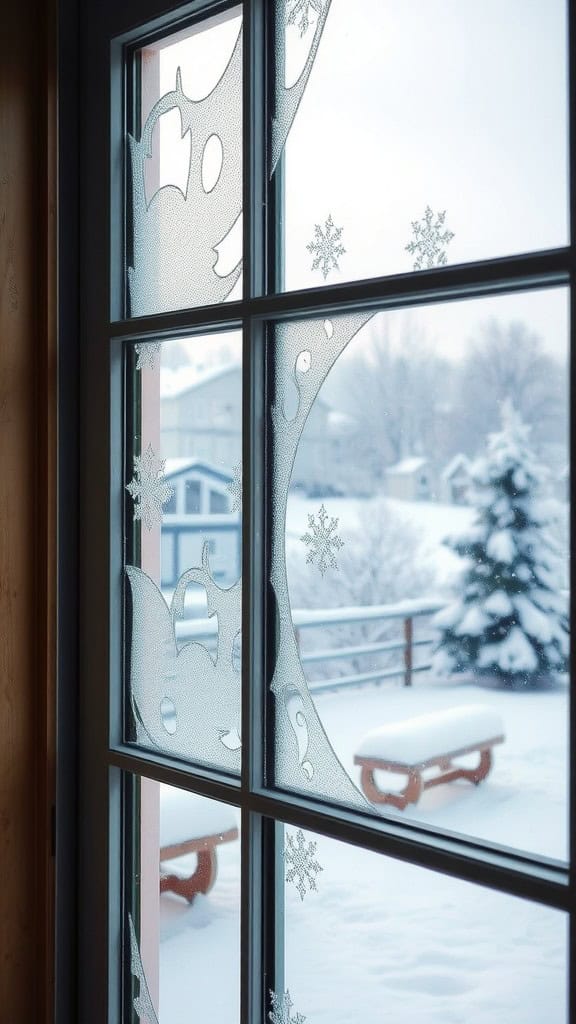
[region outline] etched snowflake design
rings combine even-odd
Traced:
[[[442,231],[446,214],[445,210],[438,213],[435,221],[432,209],[427,205],[423,220],[412,222],[413,240],[404,248],[412,255],[417,255],[412,269],[419,270],[424,268],[430,269],[436,266],[446,265],[447,259],[445,248],[453,239],[454,233],[448,230]]]
[[[149,531],[162,520],[162,507],[172,496],[174,492],[173,488],[165,482],[163,475],[165,467],[165,461],[157,457],[151,445],[149,445],[144,455],[134,457],[134,476],[132,480],[126,487],[134,502],[134,519],[142,521]]]
[[[306,247],[309,252],[315,254],[311,269],[315,270],[320,269],[325,280],[332,270],[339,270],[338,257],[342,256],[346,251],[340,243],[343,227],[336,228],[330,213],[323,229],[321,225],[315,224],[315,237]]]
[[[333,517],[329,518],[323,503],[317,515],[308,513],[308,527],[310,532],[306,532],[300,539],[308,548],[306,563],[313,563],[318,558],[318,569],[323,577],[328,568],[338,569],[335,553],[343,547],[344,543],[336,531],[340,519]]]
[[[227,485],[227,489],[231,496],[232,500],[230,511],[232,512],[241,510],[242,504],[242,464],[238,463],[234,468],[234,477]]]
[[[269,989],[269,994],[272,1007],[268,1014],[268,1018],[271,1024],[304,1024],[306,1017],[299,1013],[292,1014],[293,1002],[287,989],[281,996]]]
[[[307,843],[303,832],[299,829],[296,835],[296,841],[292,834],[288,834],[284,853],[286,865],[289,865],[285,878],[287,883],[294,882],[302,901],[307,891],[307,885],[309,891],[318,891],[315,876],[324,870],[315,858],[317,843],[312,841]]]
[[[313,10],[319,17],[323,12],[323,0],[287,0],[286,25],[297,25],[300,31],[301,38],[307,32],[310,25],[310,10]]]
[[[142,370],[146,367],[153,369],[155,368],[156,358],[160,352],[161,348],[160,342],[153,342],[145,344],[135,344],[134,349],[137,355],[136,370]]]

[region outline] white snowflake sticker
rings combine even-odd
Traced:
[[[319,17],[323,12],[323,0],[286,0],[287,5],[286,16],[286,25],[297,25],[299,29],[301,38],[307,32],[310,25],[310,10],[313,10]]]
[[[268,1013],[268,1018],[271,1024],[304,1024],[306,1017],[299,1013],[292,1014],[293,1003],[288,989],[283,994],[279,995],[271,990],[269,990],[269,994],[272,1008]]]
[[[287,883],[294,882],[302,901],[307,891],[317,891],[316,876],[324,870],[315,858],[317,843],[312,841],[307,843],[303,831],[299,829],[294,840],[293,834],[288,833],[284,854],[287,867],[285,879]]]
[[[435,221],[432,209],[427,205],[424,217],[421,221],[413,221],[411,226],[414,237],[412,241],[405,247],[408,252],[416,257],[413,267],[414,270],[426,269],[446,265],[447,259],[445,248],[454,237],[454,233],[448,230],[442,231],[446,214],[445,210],[438,213]]]
[[[138,343],[134,345],[134,349],[137,355],[136,369],[139,370],[146,368],[155,369],[156,359],[161,349],[161,342],[151,342],[149,343]]]
[[[163,475],[165,467],[165,461],[157,457],[150,444],[143,456],[134,456],[134,476],[132,480],[126,487],[134,502],[134,519],[142,521],[148,530],[152,530],[154,526],[162,522],[162,507],[172,496],[174,492],[173,488],[165,482]]]
[[[314,563],[316,558],[319,571],[323,577],[328,568],[339,569],[335,555],[345,544],[336,532],[340,520],[336,517],[328,517],[324,504],[322,504],[317,515],[308,514],[308,531],[300,539],[308,548],[306,563]]]
[[[316,270],[320,269],[325,280],[332,270],[339,270],[338,258],[347,252],[340,243],[343,227],[336,228],[330,213],[323,227],[316,223],[314,231],[314,238],[306,247],[308,251],[314,255],[311,270]]]
[[[232,503],[229,512],[240,511],[242,506],[242,464],[238,463],[234,468],[234,478],[228,483],[226,488],[230,494],[232,499]]]

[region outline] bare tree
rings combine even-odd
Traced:
[[[534,441],[564,441],[566,436],[566,410],[567,388],[559,363],[544,351],[540,337],[519,320],[503,324],[492,318],[481,325],[469,355],[462,364],[459,376],[459,394],[455,409],[453,435],[462,449],[473,455],[488,433],[498,428],[502,403],[509,399],[522,417],[532,428]]]
[[[347,369],[348,407],[358,422],[363,440],[363,453],[376,480],[381,479],[386,466],[412,454],[435,455],[439,423],[447,397],[451,365],[437,356],[427,342],[421,329],[417,329],[407,320],[404,327],[400,344],[393,344],[386,321],[378,318],[374,321],[371,342]]]

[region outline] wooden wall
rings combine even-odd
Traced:
[[[51,1019],[53,972],[53,879],[50,826],[54,773],[55,562],[55,383],[56,379],[55,320],[55,22],[43,0],[20,0],[2,6],[0,34],[0,1018],[4,1024],[30,1024]]]

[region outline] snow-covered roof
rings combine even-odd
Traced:
[[[393,465],[387,468],[386,472],[390,474],[401,475],[407,475],[418,472],[419,470],[428,465],[428,459],[424,457],[410,457],[404,459]]]
[[[205,368],[199,368],[195,366],[182,366],[178,370],[162,369],[160,387],[162,398],[176,397],[193,390],[241,368],[239,362],[235,361],[227,364]]]
[[[165,469],[164,474],[165,478],[171,478],[191,470],[215,477],[221,480],[229,481],[233,479],[233,473],[212,464],[205,460],[193,457],[174,457],[165,459]]]
[[[458,453],[452,458],[442,472],[442,479],[449,479],[457,470],[462,469],[470,472],[470,461],[467,456],[462,453]]]

